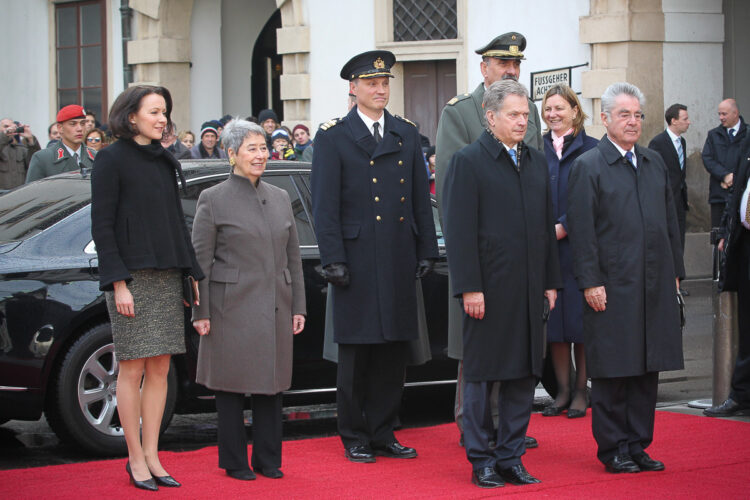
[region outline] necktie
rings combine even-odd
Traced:
[[[633,162],[633,153],[629,151],[628,150],[625,154],[625,157],[630,165],[635,169],[637,168],[635,164]]]
[[[78,153],[74,153],[74,160],[75,158],[76,165],[80,167],[80,159]]]
[[[518,165],[517,160],[516,151],[513,149],[509,149],[508,152],[514,164],[515,165],[517,166]]]
[[[684,152],[682,146],[681,141],[678,137],[677,144],[677,149],[680,165],[681,170],[684,170],[685,165],[684,162]]]
[[[730,137],[730,142],[732,141],[734,137],[735,131],[732,127],[731,129],[728,129],[729,139]]]
[[[380,143],[382,141],[382,137],[379,130],[380,125],[378,122],[374,122],[373,126],[374,132],[374,136],[376,143]]]

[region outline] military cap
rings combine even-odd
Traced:
[[[343,67],[340,74],[342,79],[350,81],[359,78],[364,79],[380,77],[395,77],[390,71],[395,62],[395,57],[393,53],[383,50],[376,50],[362,53],[351,58]]]
[[[86,117],[86,113],[83,107],[75,104],[71,104],[64,107],[60,109],[57,115],[57,122],[60,123],[67,122],[65,121]]]
[[[526,39],[522,34],[515,32],[508,32],[497,37],[483,47],[479,48],[475,52],[483,57],[492,57],[500,59],[514,59],[525,60],[523,53],[526,46]]]

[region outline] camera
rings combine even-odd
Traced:
[[[22,126],[17,126],[15,130],[15,134],[22,134],[24,131],[24,127]]]

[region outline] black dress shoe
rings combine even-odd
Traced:
[[[661,471],[665,469],[664,463],[653,459],[644,451],[636,454],[631,455],[632,460],[637,464],[641,471]]]
[[[630,455],[622,454],[623,455],[618,455],[605,464],[605,469],[611,473],[634,473],[641,472],[639,466],[635,463]]]
[[[552,404],[543,409],[542,416],[558,416],[562,414],[568,407],[568,405],[564,406],[556,406]]]
[[[494,488],[503,487],[505,483],[502,479],[492,467],[485,467],[472,471],[472,483],[481,488]]]
[[[135,480],[130,467],[129,460],[126,464],[126,470],[130,478],[130,480],[134,485],[137,488],[150,491],[158,491],[158,487],[153,477],[146,480],[142,481]]]
[[[256,479],[256,475],[252,470],[248,468],[249,469],[226,469],[227,475],[235,479],[247,481],[254,480]]]
[[[376,455],[394,458],[413,458],[417,457],[417,453],[415,449],[403,446],[399,442],[395,441],[394,442],[384,446],[372,447]]]
[[[276,468],[264,468],[266,469],[260,468],[262,469],[257,469],[261,475],[273,479],[279,479],[283,477],[283,472]]]
[[[586,413],[586,409],[581,410],[577,409],[568,409],[567,416],[568,419],[580,418],[585,417]]]
[[[375,456],[372,450],[368,446],[362,445],[357,445],[345,449],[346,458],[353,462],[360,463],[375,463]]]
[[[742,405],[738,403],[731,398],[729,398],[720,405],[708,408],[703,411],[704,415],[712,417],[727,417],[732,416],[742,410],[750,408],[750,405]]]
[[[498,469],[500,476],[507,482],[516,485],[523,485],[539,483],[542,481],[530,475],[522,464],[518,464],[507,468]]]
[[[539,446],[539,445],[536,439],[532,437],[527,435],[526,437],[525,435],[525,445],[527,449],[536,448]]]

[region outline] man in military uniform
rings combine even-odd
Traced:
[[[311,181],[314,219],[324,276],[332,285],[334,340],[338,345],[337,399],[339,431],[347,458],[354,462],[375,462],[375,455],[399,458],[415,458],[418,452],[401,444],[394,438],[393,425],[399,409],[409,340],[418,339],[416,281],[431,271],[438,252],[427,181],[418,133],[414,124],[385,110],[390,95],[389,80],[395,56],[387,51],[369,51],[354,57],[345,64],[341,72],[358,101],[345,118],[324,123],[316,135]]]
[[[62,108],[57,115],[57,122],[61,135],[60,141],[53,147],[49,147],[37,152],[32,156],[26,179],[26,183],[68,171],[79,171],[83,172],[90,171],[93,167],[93,163],[96,152],[83,144],[86,115],[84,108],[79,105],[69,105]]]
[[[484,81],[470,94],[466,93],[452,98],[443,109],[438,126],[436,144],[436,194],[441,217],[442,219],[442,197],[444,190],[443,184],[452,158],[455,153],[478,139],[486,127],[482,104],[485,91],[495,81],[506,79],[519,80],[521,60],[525,59],[523,52],[526,46],[526,39],[521,33],[510,32],[499,36],[475,52],[483,57],[479,67]],[[462,327],[463,311],[458,299],[450,297],[449,302],[449,338],[448,355],[453,358],[459,360],[454,416],[463,440],[463,362]],[[523,140],[525,145],[544,151],[538,112],[534,102],[528,99],[529,113],[527,130]],[[532,448],[538,446],[536,439],[526,436],[526,448]],[[493,404],[493,417],[497,422],[497,406]]]

